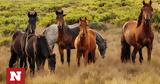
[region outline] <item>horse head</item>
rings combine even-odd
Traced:
[[[64,18],[65,14],[63,14],[63,10],[56,10],[56,14],[57,18],[56,16],[56,22],[58,26],[58,30],[63,31],[63,27],[65,26]]]
[[[28,14],[28,18],[29,18],[28,22],[28,26],[26,30],[27,34],[34,34],[35,32],[36,23],[37,19],[37,13],[34,11],[29,11]]]
[[[105,55],[107,47],[107,43],[106,39],[103,39],[103,40],[99,46],[101,47],[98,47],[99,50],[102,57],[103,59],[105,56]]]
[[[55,71],[56,63],[56,55],[54,54],[50,54],[50,56],[48,56],[48,66],[51,72],[54,72]]]
[[[86,37],[87,33],[87,28],[88,24],[86,16],[85,18],[83,18],[81,17],[79,22],[80,26],[80,35],[81,39],[85,39],[87,36]]]
[[[142,21],[143,18],[144,20],[145,25],[146,24],[150,23],[152,17],[153,11],[153,9],[151,5],[152,5],[152,1],[150,0],[150,2],[149,3],[145,3],[145,1],[143,1],[143,7],[141,9],[141,13],[140,13],[138,22],[137,26],[141,26],[140,25]]]

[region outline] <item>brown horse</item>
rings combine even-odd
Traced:
[[[147,47],[148,55],[148,62],[150,62],[151,58],[151,54],[152,50],[154,35],[151,29],[151,21],[153,9],[151,5],[152,3],[152,1],[150,0],[150,2],[149,3],[145,3],[143,0],[143,8],[142,6],[141,12],[139,16],[138,21],[128,21],[128,22],[124,24],[122,31],[121,44],[122,48],[121,46],[121,60],[122,62],[126,62],[130,60],[130,47],[133,46],[134,48],[132,54],[131,53],[132,58],[132,62],[135,63],[136,55],[136,54],[138,51],[140,56],[139,60],[141,64],[143,62],[142,49],[143,47]]]
[[[75,47],[77,50],[77,58],[78,60],[77,65],[80,66],[80,54],[82,53],[85,60],[84,62],[86,66],[87,62],[89,63],[91,62],[95,63],[95,57],[96,43],[96,36],[95,32],[88,27],[86,16],[85,19],[80,18],[80,23],[79,21],[80,25],[80,30],[79,34],[76,38],[74,43]]]
[[[11,57],[9,63],[9,67],[11,68],[15,67],[13,65],[16,63],[17,59],[21,58],[20,59],[20,65],[21,69],[23,67],[27,69],[27,65],[25,51],[24,53],[25,49],[25,46],[27,38],[28,35],[30,34],[34,34],[35,32],[36,23],[37,19],[37,13],[33,11],[34,12],[28,12],[28,19],[29,17],[28,25],[25,31],[26,32],[22,32],[18,31],[13,34],[11,48]]]
[[[63,65],[64,61],[64,55],[63,50],[66,49],[67,49],[67,61],[69,66],[70,64],[70,55],[71,49],[74,49],[74,42],[75,38],[72,34],[71,31],[66,24],[65,25],[64,18],[62,18],[66,15],[63,14],[63,10],[58,10],[57,9],[56,14],[57,15],[56,20],[58,28],[58,38],[57,43],[59,48],[59,52],[61,56],[61,62]]]

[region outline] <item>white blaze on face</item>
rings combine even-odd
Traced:
[[[13,72],[15,71],[10,71],[10,77],[11,75],[10,80],[11,81],[16,81],[14,80],[20,81],[21,79],[21,71]]]

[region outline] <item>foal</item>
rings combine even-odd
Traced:
[[[80,30],[79,34],[76,38],[74,43],[75,47],[77,50],[77,58],[78,60],[77,65],[80,66],[80,56],[81,52],[83,54],[84,62],[85,66],[86,65],[88,61],[88,63],[92,62],[95,63],[95,57],[96,43],[96,35],[94,31],[88,28],[87,20],[85,16],[85,19],[80,18],[80,23],[79,21],[80,25]]]

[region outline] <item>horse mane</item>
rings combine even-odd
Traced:
[[[139,27],[142,22],[142,15],[143,11],[141,9],[141,12],[138,18],[137,28],[138,27]]]

